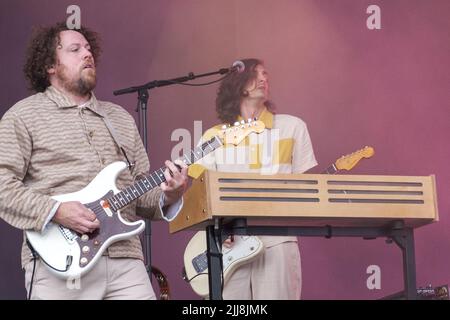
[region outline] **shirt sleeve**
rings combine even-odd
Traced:
[[[24,181],[26,178],[28,168],[32,152],[32,138],[29,133],[25,124],[15,112],[8,111],[4,116],[0,122],[0,217],[13,226],[19,229],[41,231],[44,225],[57,202],[49,196],[38,192],[25,185]]]
[[[301,173],[305,172],[318,164],[317,163],[314,153],[313,148],[307,126],[302,120],[298,118],[297,121],[294,139],[295,140],[292,158],[292,167],[293,173]]]
[[[172,204],[165,207],[164,206],[165,195],[162,193],[160,200],[159,206],[162,213],[162,218],[167,221],[169,222],[176,218],[176,217],[181,210],[184,202],[182,197],[176,202]]]
[[[53,207],[46,219],[44,223],[41,231],[44,231],[46,228],[48,224],[53,218],[56,213],[56,212],[61,204],[61,202],[57,202]]]

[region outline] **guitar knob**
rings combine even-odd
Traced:
[[[81,239],[84,243],[85,242],[89,240],[89,236],[87,234],[83,234],[81,237]]]
[[[83,265],[87,264],[88,260],[88,259],[84,257],[80,259],[80,263]]]
[[[88,253],[90,250],[89,246],[83,246],[82,249],[83,254],[84,253]]]

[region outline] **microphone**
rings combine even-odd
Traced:
[[[245,70],[245,65],[242,61],[238,60],[234,62],[233,63],[230,69],[229,67],[229,71],[230,73],[234,72],[241,73]]]

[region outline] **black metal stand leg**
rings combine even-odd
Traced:
[[[220,238],[219,240],[219,244],[216,241],[216,236],[214,226],[209,226],[206,228],[207,242],[207,255],[209,270],[208,274],[210,298],[212,300],[222,300],[222,254],[219,245],[221,246]]]
[[[397,245],[401,248],[403,256],[403,264],[404,286],[405,290],[404,291],[406,299],[411,300],[417,299],[416,282],[415,256],[414,239],[413,230],[409,228],[404,228],[404,235],[392,237]]]
[[[138,98],[137,109],[139,121],[139,129],[143,144],[148,155],[148,150],[147,127],[147,109],[149,94],[147,89],[140,89],[138,92]],[[152,270],[151,247],[151,222],[149,219],[145,219],[145,227],[143,247],[143,251],[146,269],[151,282],[152,280]]]

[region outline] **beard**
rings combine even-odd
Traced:
[[[88,94],[95,88],[96,84],[96,73],[95,69],[82,69],[78,78],[76,79],[72,79],[67,76],[67,69],[64,65],[60,65],[56,73],[56,77],[64,88],[64,89],[73,94],[81,96],[84,96]]]

